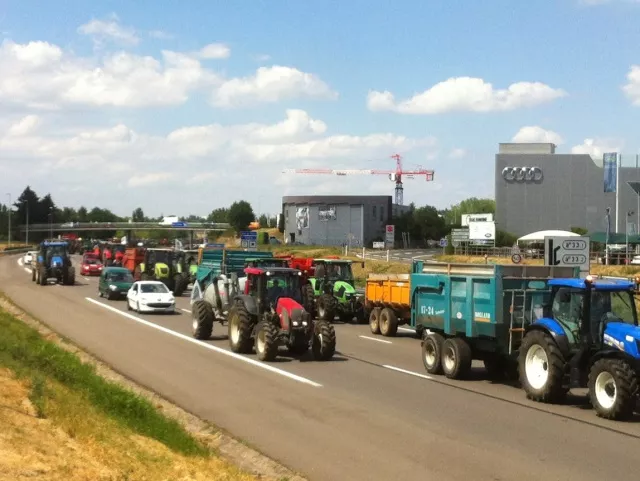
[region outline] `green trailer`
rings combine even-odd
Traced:
[[[425,263],[421,261],[414,261],[410,278],[411,325],[422,338],[423,362],[427,371],[433,374],[445,373],[450,378],[463,378],[469,370],[473,359],[482,360],[492,375],[515,374],[517,370],[517,353],[526,328],[537,320],[542,318],[544,309],[549,300],[551,292],[549,280],[553,278],[578,278],[580,269],[570,267],[548,266]],[[441,353],[445,348],[451,351],[449,358]]]

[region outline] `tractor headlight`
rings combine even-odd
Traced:
[[[297,321],[293,321],[292,323],[294,327],[295,327],[299,326],[299,322]]]

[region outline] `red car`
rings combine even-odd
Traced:
[[[81,268],[81,275],[100,275],[103,269],[103,264],[99,260],[92,257],[86,257],[83,261]]]

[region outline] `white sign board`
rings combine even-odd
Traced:
[[[494,218],[492,213],[485,213],[483,214],[463,214],[461,217],[461,226],[468,226],[472,222],[493,222]]]
[[[384,249],[385,245],[385,242],[373,242],[373,248],[376,249]]]
[[[556,266],[568,266],[580,268],[580,277],[583,278],[589,274],[590,266],[590,238],[586,236],[574,236],[570,237],[545,237],[545,265]]]
[[[480,240],[485,241],[495,241],[495,224],[492,220],[491,222],[469,222],[469,240],[476,241]]]
[[[395,225],[386,225],[385,232],[385,243],[387,247],[392,248],[394,247],[395,235]]]

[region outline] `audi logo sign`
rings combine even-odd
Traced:
[[[504,168],[502,171],[502,176],[507,182],[528,183],[538,182],[542,181],[543,177],[542,169],[536,166],[532,167],[513,167],[509,166]]]

